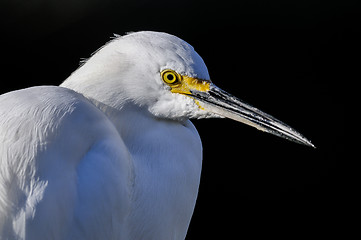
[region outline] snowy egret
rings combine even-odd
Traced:
[[[137,239],[176,240],[185,238],[197,197],[202,163],[202,147],[199,135],[189,119],[194,118],[225,117],[239,121],[262,130],[305,145],[313,146],[306,138],[285,124],[234,97],[211,83],[206,66],[201,58],[188,43],[172,35],[155,32],[137,32],[115,38],[97,51],[60,86],[41,86],[11,92],[0,95],[0,239],[111,239],[132,240]]]

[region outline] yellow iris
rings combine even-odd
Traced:
[[[210,81],[194,78],[178,74],[178,73],[172,70],[165,70],[161,72],[161,74],[163,81],[171,87],[171,92],[189,95],[191,94],[191,90],[201,91],[204,92],[209,91],[210,87]]]

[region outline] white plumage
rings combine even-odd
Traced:
[[[254,108],[244,104],[239,100],[219,89],[210,82],[207,69],[203,61],[190,45],[178,38],[168,34],[152,32],[138,32],[114,39],[98,51],[59,87],[51,86],[34,87],[0,95],[0,239],[109,239],[132,240],[141,239],[152,240],[177,240],[185,238],[197,196],[202,162],[202,147],[198,133],[188,118],[219,117],[230,117],[261,129],[301,143],[312,145],[309,141],[286,125]],[[164,71],[172,74],[178,81],[170,83],[174,78],[164,79]]]

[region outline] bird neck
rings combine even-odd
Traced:
[[[136,138],[138,134],[145,131],[147,127],[147,123],[155,121],[160,121],[155,119],[155,118],[146,108],[142,107],[130,102],[125,103],[119,108],[115,108],[111,106],[97,100],[90,98],[88,98],[96,107],[104,113],[113,124],[117,130],[120,135],[123,139],[131,136]]]

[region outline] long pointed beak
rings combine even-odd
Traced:
[[[235,97],[211,83],[208,91],[190,90],[191,96],[198,100],[199,104],[206,110],[218,115],[238,121],[254,127],[258,129],[295,142],[309,146],[315,147],[312,143],[298,132],[289,126],[273,117],[246,103]]]

